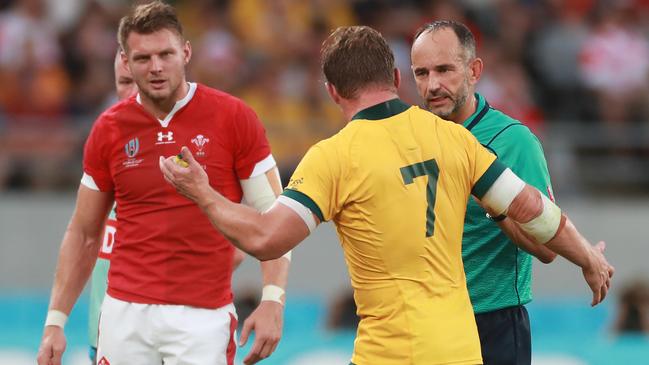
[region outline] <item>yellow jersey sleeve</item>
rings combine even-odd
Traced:
[[[328,139],[313,146],[299,163],[282,195],[289,197],[299,202],[311,210],[322,222],[331,220],[341,209],[344,203],[344,197],[341,193],[342,189],[340,181],[344,181],[345,172],[344,159],[340,155],[341,151],[336,146],[335,140]]]

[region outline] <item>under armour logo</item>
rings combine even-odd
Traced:
[[[174,132],[170,131],[165,134],[161,132],[158,132],[157,134],[157,138],[158,142],[162,142],[166,139],[167,142],[173,141],[173,133]]]

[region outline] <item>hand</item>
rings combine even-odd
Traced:
[[[180,193],[186,197],[192,200],[200,205],[202,198],[206,197],[206,191],[210,190],[209,181],[207,174],[197,161],[196,161],[188,148],[183,146],[181,150],[182,160],[188,164],[188,167],[183,167],[173,160],[177,157],[171,156],[167,158],[160,156],[159,165],[165,179],[169,183]]]
[[[597,245],[591,247],[591,263],[587,267],[581,268],[585,279],[593,293],[593,299],[590,306],[594,306],[602,302],[606,296],[610,286],[610,282],[615,270],[607,261],[603,253],[604,253],[606,245],[604,241],[600,241]]]
[[[44,330],[43,337],[38,351],[37,360],[38,365],[61,365],[61,359],[66,347],[66,340],[64,332],[62,328],[57,326],[46,326]]]
[[[244,360],[244,364],[248,365],[257,363],[259,361],[266,358],[272,354],[276,348],[281,337],[283,325],[283,305],[279,303],[271,301],[262,301],[252,314],[246,319],[243,325],[239,343],[239,346],[244,346],[247,341],[251,331],[255,330],[255,337],[254,342],[250,351]]]

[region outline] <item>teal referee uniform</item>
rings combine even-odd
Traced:
[[[478,326],[485,364],[529,364],[531,360],[531,337],[527,312],[524,306],[532,300],[532,256],[515,245],[505,234],[495,222],[486,217],[486,212],[471,198],[468,205],[465,220],[462,252],[467,283]],[[550,177],[541,144],[538,139],[525,125],[497,110],[490,107],[486,100],[480,94],[476,93],[477,106],[475,111],[463,124],[478,140],[481,144],[491,151],[518,176],[553,200]],[[512,349],[512,340],[517,352],[513,354],[509,351],[500,351],[499,347]],[[503,323],[513,323],[509,328],[503,328]]]

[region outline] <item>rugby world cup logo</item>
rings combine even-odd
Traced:
[[[139,143],[139,138],[135,138],[130,140],[125,145],[125,152],[127,156],[127,157],[132,158],[136,156],[139,151],[140,144]]]
[[[204,156],[205,154],[204,148],[205,146],[210,140],[201,134],[199,134],[194,138],[190,141],[197,146],[197,153],[195,153],[199,156]]]

